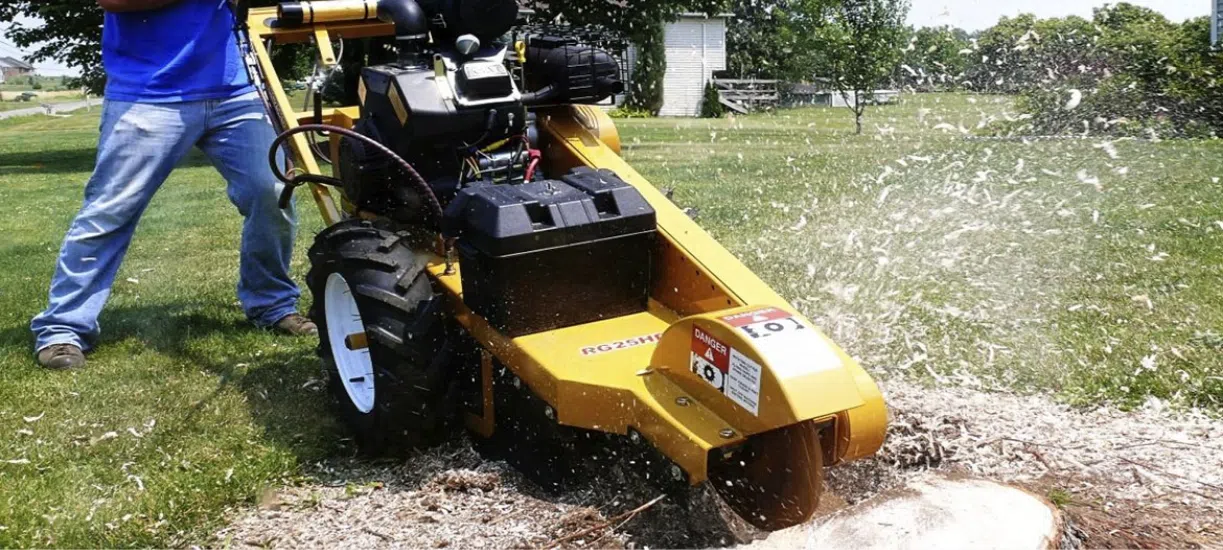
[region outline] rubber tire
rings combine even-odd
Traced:
[[[311,265],[306,282],[314,297],[310,317],[317,323],[321,340],[317,350],[324,364],[330,394],[334,398],[337,412],[352,433],[359,450],[367,455],[384,456],[439,443],[450,434],[455,418],[458,382],[451,368],[451,355],[440,298],[434,293],[425,269],[427,257],[412,250],[406,236],[369,221],[350,220],[335,224],[318,234],[308,254]],[[331,273],[339,273],[347,281],[366,329],[375,382],[374,406],[368,413],[361,412],[348,396],[332,356],[326,322],[324,288]]]

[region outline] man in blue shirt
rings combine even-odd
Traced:
[[[247,316],[257,325],[296,335],[317,333],[315,325],[296,311],[300,291],[288,275],[296,230],[294,209],[281,210],[277,203],[282,187],[267,165],[267,152],[275,136],[263,106],[246,73],[233,34],[233,17],[228,0],[97,0],[105,13],[102,47],[107,80],[95,169],[85,188],[84,204],[68,230],[51,284],[49,306],[31,321],[39,364],[58,369],[84,366],[84,353],[95,345],[101,330],[97,320],[142,212],[174,167],[194,146],[201,149],[227,181],[227,196],[244,217],[237,294]]]

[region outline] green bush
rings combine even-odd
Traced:
[[[1021,96],[1019,107],[1031,115],[1030,123],[1035,133],[1054,134],[1156,135],[1166,137],[1209,138],[1223,134],[1223,104],[1221,100],[1219,75],[1223,74],[1223,53],[1209,49],[1209,19],[1202,17],[1177,24],[1148,9],[1123,4],[1097,10],[1094,25],[1086,36],[1077,36],[1076,41],[1091,40],[1089,60],[1072,63],[1036,65],[1024,79],[1010,73],[1009,78],[1018,83]],[[1042,38],[1032,40],[1042,48],[1054,50],[1065,37],[1045,31]],[[1067,102],[1076,89],[1083,98],[1078,105],[1067,110]],[[1037,68],[1045,70],[1045,77],[1035,74]]]
[[[651,118],[656,115],[647,110],[635,108],[627,106],[622,106],[608,112],[608,114],[611,118],[622,119]]]
[[[711,79],[705,86],[701,107],[701,116],[705,118],[720,118],[725,114],[726,108],[720,101],[720,93]]]

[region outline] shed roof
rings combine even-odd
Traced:
[[[11,57],[0,57],[0,67],[19,68],[19,69],[34,70],[33,66],[21,60]]]

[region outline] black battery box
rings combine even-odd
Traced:
[[[502,333],[515,337],[644,311],[647,306],[656,231],[655,211],[634,188],[610,171],[578,167],[559,180],[545,180],[513,185],[484,185],[465,189],[447,206],[445,228],[446,235],[457,238],[464,303]]]

